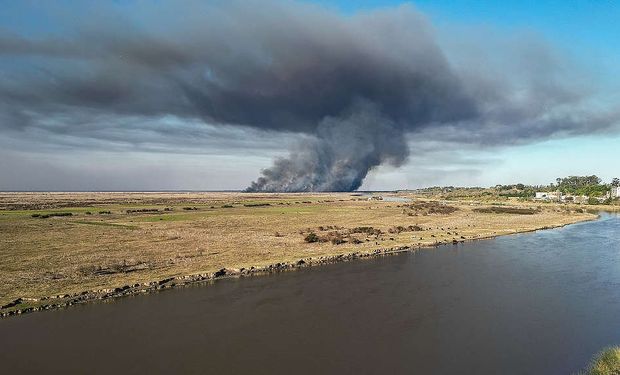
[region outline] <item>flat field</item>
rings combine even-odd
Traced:
[[[568,224],[596,217],[578,208],[547,204],[540,205],[514,202],[439,201],[407,194],[375,194],[375,200],[366,195],[350,193],[291,194],[203,193],[0,193],[0,307],[19,298],[33,298],[119,287],[179,276],[215,272],[223,268],[236,269],[353,253],[365,254],[381,249],[409,246],[413,248],[485,238]],[[387,201],[396,195],[408,201]]]

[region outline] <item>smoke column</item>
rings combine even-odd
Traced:
[[[403,129],[382,115],[369,103],[355,105],[345,117],[328,117],[318,125],[316,138],[306,143],[299,143],[288,158],[277,159],[272,167],[263,171],[263,175],[249,187],[247,191],[289,192],[302,191],[352,191],[360,187],[369,170],[386,162],[398,167],[408,156],[408,149],[404,139]]]

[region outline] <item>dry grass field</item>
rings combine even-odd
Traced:
[[[224,267],[233,268],[268,265],[279,262],[358,252],[369,253],[375,250],[402,246],[421,247],[490,237],[556,226],[591,219],[596,217],[577,208],[509,202],[493,205],[486,202],[426,200],[410,195],[411,202],[379,200],[353,193],[298,194],[193,193],[0,193],[0,306],[21,297],[38,297],[116,287],[177,276],[216,271]]]

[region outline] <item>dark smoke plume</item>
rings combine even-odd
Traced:
[[[352,191],[360,187],[369,170],[386,162],[398,167],[404,162],[408,154],[408,148],[405,141],[402,127],[381,115],[371,104],[364,103],[353,106],[349,114],[344,117],[328,117],[318,125],[316,138],[307,143],[299,143],[291,153],[290,157],[277,159],[272,167],[263,171],[263,175],[249,187],[246,191],[284,191],[288,192],[303,191]]]
[[[0,127],[14,131],[31,130],[89,137],[103,136],[99,128],[104,122],[148,124],[164,117],[272,131],[303,134],[307,140],[294,146],[288,158],[277,159],[247,190],[252,191],[346,191],[358,189],[371,168],[387,163],[397,167],[406,161],[409,151],[405,136],[416,133],[449,141],[483,145],[520,143],[560,135],[570,135],[607,130],[617,123],[618,113],[589,109],[590,93],[571,84],[576,76],[565,61],[540,41],[504,45],[505,57],[483,39],[476,40],[477,55],[459,59],[459,50],[449,54],[440,47],[426,18],[409,5],[347,16],[305,3],[285,1],[227,1],[203,2],[139,3],[139,21],[120,17],[111,3],[77,3],[75,12],[99,15],[82,25],[80,16],[62,20],[63,31],[52,37],[28,37],[0,30],[0,66],[11,74],[0,75]],[[499,69],[491,62],[504,60]]]

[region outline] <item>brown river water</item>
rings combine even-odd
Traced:
[[[371,259],[322,266],[270,275],[218,281],[212,285],[201,285],[54,311],[42,312],[0,320],[0,373],[163,374],[319,374],[353,373],[360,374],[570,374],[583,368],[594,353],[608,345],[620,344],[620,217],[605,213],[600,220],[554,229]]]

